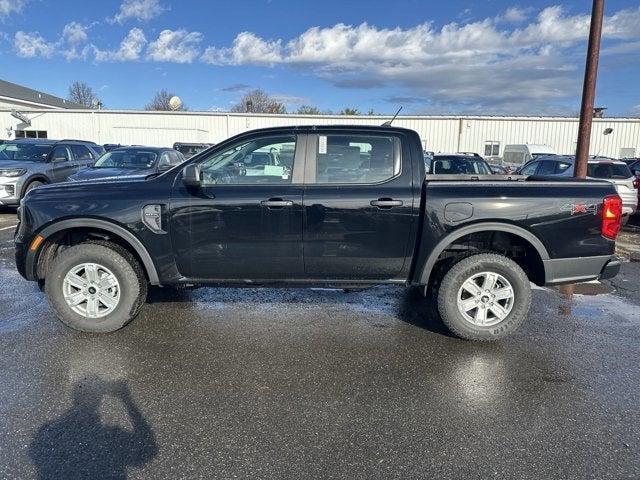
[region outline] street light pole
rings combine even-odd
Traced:
[[[589,39],[584,80],[580,119],[574,176],[578,178],[585,178],[587,173],[587,167],[589,154],[596,84],[600,49],[602,29],[604,13],[604,0],[593,0],[593,4]]]

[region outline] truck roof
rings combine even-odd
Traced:
[[[405,133],[418,133],[413,130],[405,128],[392,126],[368,125],[333,124],[331,125],[299,125],[289,126],[271,127],[259,129],[254,129],[247,132],[256,133],[274,132],[272,133],[284,132],[293,130],[299,132],[313,132],[319,130],[328,130],[371,131]]]

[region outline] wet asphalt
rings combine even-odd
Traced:
[[[100,336],[72,332],[55,319],[37,286],[22,279],[14,269],[12,242],[14,213],[3,211],[0,220],[0,479],[52,478],[296,478],[425,478],[640,479],[640,270],[639,263],[625,263],[622,275],[613,282],[616,292],[595,296],[561,294],[554,290],[535,290],[529,321],[511,338],[496,344],[475,344],[449,337],[416,291],[393,287],[379,287],[360,292],[288,289],[241,289],[153,290],[139,318],[116,334]]]

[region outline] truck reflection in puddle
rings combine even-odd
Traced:
[[[615,290],[611,287],[599,282],[587,282],[589,283],[570,284],[558,286],[557,289],[560,293],[561,301],[559,307],[559,313],[564,316],[568,316],[578,312],[574,312],[575,300],[574,295],[578,295],[593,296],[610,294]]]

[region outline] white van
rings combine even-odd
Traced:
[[[537,144],[514,144],[505,146],[502,159],[502,164],[514,168],[518,168],[533,159],[539,155],[552,155],[556,154],[555,150],[550,146]]]

